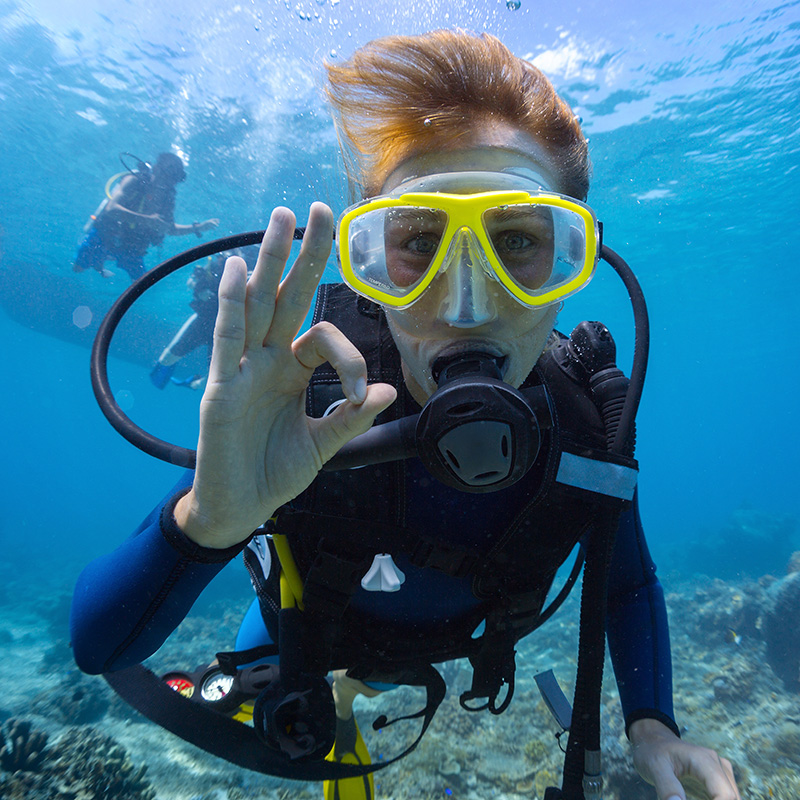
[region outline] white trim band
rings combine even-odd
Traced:
[[[613,463],[591,459],[565,452],[562,452],[556,481],[563,484],[625,500],[632,500],[638,477],[638,470]]]

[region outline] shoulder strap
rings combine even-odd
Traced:
[[[121,200],[123,205],[133,211],[141,212],[143,207],[144,201],[152,180],[149,173],[141,173],[137,172],[130,175],[134,178],[123,188]]]

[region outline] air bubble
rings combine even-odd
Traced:
[[[122,411],[127,412],[131,410],[135,404],[134,394],[128,390],[123,389],[115,393],[115,399]]]
[[[521,0],[506,0],[506,7],[510,10],[514,11],[518,10],[521,6]]]
[[[74,309],[72,317],[74,325],[80,329],[84,329],[90,325],[93,317],[91,310],[87,305],[81,305]]]

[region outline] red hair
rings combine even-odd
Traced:
[[[506,121],[545,144],[560,166],[561,190],[571,196],[584,200],[588,191],[590,169],[587,143],[576,117],[540,69],[511,53],[496,37],[486,34],[478,36],[460,31],[440,30],[417,36],[391,36],[370,41],[342,64],[326,63],[328,82],[326,92],[331,104],[348,175],[366,197],[377,194],[391,170],[409,156],[456,146],[476,124],[490,120]]]

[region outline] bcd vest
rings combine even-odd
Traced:
[[[95,227],[113,248],[145,252],[148,246],[162,244],[164,237],[163,224],[154,225],[150,220],[140,218],[132,220],[129,215],[112,212],[102,212],[95,221]],[[150,174],[133,173],[135,179],[127,184],[121,199],[121,204],[126,208],[140,214],[157,214],[169,223],[173,222],[176,194],[175,188],[155,185]]]
[[[586,582],[599,590],[590,593],[591,603],[605,601],[596,581],[599,567],[607,562],[619,511],[633,496],[637,466],[632,457],[608,455],[605,432],[615,426],[607,396],[600,414],[586,376],[581,374],[563,336],[541,358],[523,386],[538,388],[537,416],[543,443],[531,470],[515,485],[490,495],[500,505],[521,485],[511,523],[495,533],[486,552],[477,552],[437,538],[436,529],[412,530],[408,523],[409,463],[400,461],[335,472],[322,472],[308,489],[271,519],[245,548],[245,558],[273,644],[236,653],[217,653],[220,670],[236,676],[238,667],[280,654],[279,678],[265,678],[254,703],[252,728],[182,696],[140,665],[105,677],[117,692],[150,719],[209,752],[256,771],[301,780],[340,780],[385,768],[415,749],[445,694],[445,685],[432,663],[467,656],[473,668],[472,688],[460,696],[462,708],[499,714],[508,706],[514,691],[515,643],[544,621],[567,594],[580,570],[580,558],[558,597],[543,611],[542,606],[557,569],[584,535],[589,533]],[[382,728],[402,719],[424,718],[418,738],[399,755],[369,766],[292,758],[291,749],[276,749],[270,736],[290,733],[277,710],[298,708],[304,724],[316,719],[314,700],[331,693],[323,676],[334,668],[347,668],[351,677],[424,687],[427,705],[419,712],[390,721],[380,716],[372,726]],[[422,636],[413,626],[389,633],[384,625],[352,607],[350,602],[377,552],[406,557],[414,566],[469,580],[476,600],[475,609]],[[320,288],[313,322],[325,319],[336,325],[365,356],[369,382],[388,382],[398,388],[398,400],[377,419],[378,424],[418,411],[403,384],[400,361],[381,311],[340,284]],[[303,583],[302,608],[280,608],[280,565],[269,534],[284,534]],[[343,396],[336,372],[327,364],[315,370],[307,395],[307,413],[318,418]],[[577,699],[576,706],[582,736],[588,698]],[[576,750],[581,756],[588,745],[576,736]],[[486,626],[479,638],[472,633],[482,620]],[[604,649],[597,647],[601,668]],[[602,638],[602,621],[595,633]]]
[[[531,470],[519,481],[529,488],[506,530],[495,531],[488,552],[476,552],[436,540],[436,530],[411,530],[407,523],[408,464],[403,460],[336,472],[322,472],[308,489],[276,515],[244,552],[268,632],[278,641],[277,614],[279,607],[278,558],[264,559],[270,533],[286,534],[303,583],[305,633],[302,637],[306,671],[321,674],[335,668],[348,668],[351,676],[398,682],[405,669],[467,656],[475,669],[472,697],[488,697],[490,710],[503,681],[513,690],[514,643],[540,625],[543,605],[558,568],[590,528],[601,506],[632,499],[636,461],[608,454],[604,423],[587,384],[568,367],[567,338],[560,335],[557,342],[544,353],[522,387],[542,386],[546,394],[549,419],[542,421],[542,445]],[[350,601],[377,553],[406,556],[414,565],[470,580],[477,608],[434,632],[394,631],[387,637],[387,628],[350,608]],[[365,357],[369,383],[386,382],[398,388],[398,400],[378,417],[376,425],[420,411],[404,387],[399,356],[382,311],[341,284],[321,286],[312,322],[326,320],[340,329]],[[307,394],[307,414],[321,418],[343,395],[337,373],[328,363],[315,370]],[[508,490],[501,490],[490,496],[501,505]],[[472,634],[484,619],[487,627],[480,638]]]

